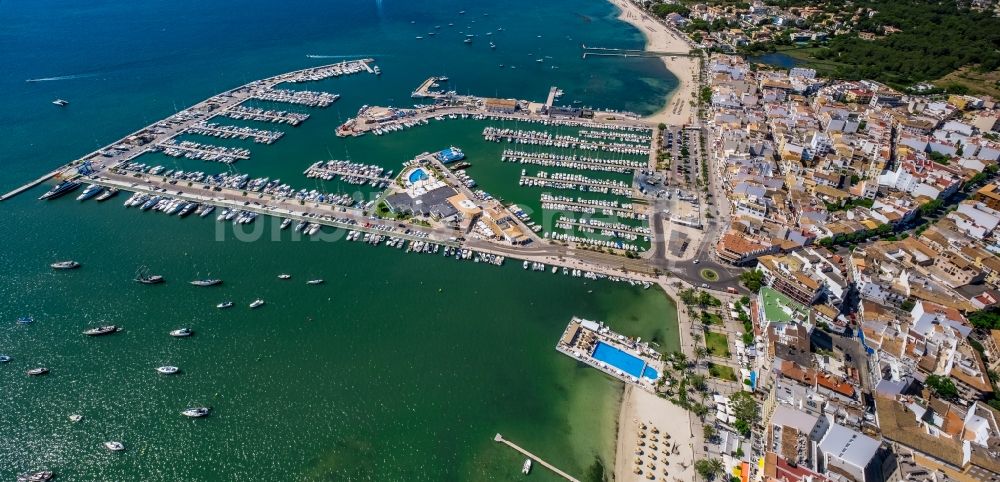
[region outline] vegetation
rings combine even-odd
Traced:
[[[747,271],[740,274],[740,281],[747,289],[754,293],[757,293],[763,285],[764,278],[762,272],[758,270],[750,270],[752,271]]]
[[[947,377],[936,375],[929,375],[924,384],[940,398],[949,399],[955,398],[958,394],[957,389],[951,379]]]
[[[709,364],[709,374],[714,377],[724,380],[733,381],[737,381],[737,377],[734,369],[730,367],[725,365],[713,364]]]
[[[871,208],[874,203],[874,199],[862,198],[850,198],[841,205],[830,203],[825,203],[828,211],[834,212],[835,211],[843,211],[852,209],[858,207]]]
[[[856,35],[846,35],[831,39],[828,48],[820,49],[811,56],[818,60],[834,60],[839,64],[834,73],[834,77],[852,79],[872,79],[900,86],[907,86],[917,82],[936,80],[962,67],[973,67],[982,73],[1000,69],[1000,19],[988,12],[976,12],[954,2],[928,2],[924,0],[861,0],[853,3],[851,8],[867,7],[878,11],[873,17],[862,17],[857,24],[858,31],[886,36],[873,40],[865,40]],[[892,33],[891,29],[901,30]]]
[[[697,473],[702,477],[708,480],[712,480],[723,471],[723,463],[717,459],[700,459],[694,463],[694,467]]]
[[[968,315],[968,318],[974,327],[981,329],[1000,329],[1000,308],[994,307],[990,309],[974,312]]]
[[[585,482],[607,482],[607,478],[603,464],[600,458],[596,457],[594,463],[589,466],[584,477]]]
[[[728,337],[725,335],[717,332],[707,331],[705,334],[705,342],[708,353],[709,353],[715,356],[726,357],[730,356],[730,353],[728,349]]]
[[[752,426],[756,422],[759,410],[758,403],[750,392],[741,391],[730,396],[730,406],[733,411],[733,415],[736,419],[734,426],[741,434],[744,437],[750,437]]]

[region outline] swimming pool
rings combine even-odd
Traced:
[[[424,170],[418,168],[411,172],[408,179],[411,184],[419,181],[426,180],[428,177]]]
[[[602,342],[598,342],[592,356],[596,360],[603,362],[637,378],[641,376],[653,380],[659,377],[655,369],[648,367],[644,361],[624,351]]]

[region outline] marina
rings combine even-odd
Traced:
[[[0,335],[12,360],[10,392],[17,420],[3,449],[18,472],[53,469],[61,480],[124,480],[131,477],[212,480],[227,478],[401,480],[418,471],[433,480],[478,480],[468,461],[482,463],[498,481],[522,473],[525,457],[497,443],[476,452],[465,446],[500,429],[524,447],[546,448],[539,455],[571,474],[584,474],[597,455],[607,464],[617,390],[595,371],[574,369],[550,348],[551,329],[533,320],[572,299],[574,312],[595,319],[617,318],[611,308],[632,310],[621,330],[651,336],[664,330],[665,301],[641,284],[652,280],[638,263],[604,253],[584,253],[599,263],[579,262],[571,246],[534,240],[524,246],[422,215],[377,214],[372,189],[348,187],[351,174],[390,180],[412,154],[460,144],[472,162],[418,166],[486,210],[480,219],[520,223],[520,190],[535,217],[540,192],[517,187],[516,164],[500,167],[497,145],[485,156],[480,135],[465,136],[458,120],[531,124],[585,139],[573,131],[586,125],[641,123],[635,116],[607,111],[593,120],[527,112],[511,114],[441,106],[437,116],[403,118],[367,132],[392,138],[337,139],[333,130],[364,103],[391,103],[426,75],[398,45],[389,44],[374,54],[368,38],[330,41],[352,16],[327,15],[333,7],[316,6],[325,23],[322,36],[303,28],[295,50],[287,48],[281,29],[262,35],[254,22],[233,33],[241,48],[226,52],[227,41],[186,34],[205,12],[169,25],[167,37],[183,36],[199,44],[191,70],[176,67],[177,56],[165,54],[154,75],[126,66],[88,81],[45,84],[73,103],[49,121],[61,136],[65,122],[80,126],[79,114],[94,118],[93,129],[69,128],[64,142],[86,147],[107,144],[93,157],[81,157],[60,175],[82,183],[73,193],[48,203],[34,202],[43,189],[10,203],[20,212],[57,214],[63,233],[56,244],[49,228],[37,226],[10,246],[20,254],[33,250],[44,258],[33,270],[15,259],[14,315],[35,312],[39,322]],[[508,424],[506,415],[484,423],[481,408],[514,392],[465,378],[500,369],[541,368],[540,386],[511,403],[511,408],[540,407]],[[475,358],[475,366],[453,368],[447,360],[470,355],[469,345],[449,348],[414,341],[411,330],[433,319],[439,336],[453,338],[475,317],[484,337],[524,339]],[[346,71],[339,67],[311,68],[251,95],[224,90],[233,85],[313,63],[337,62],[352,57],[379,55],[382,69],[355,63],[356,72],[378,76],[334,80]],[[451,41],[470,55],[491,55],[482,31],[492,30],[500,56],[518,52],[514,23],[506,34],[470,7],[467,17],[482,24],[471,47]],[[252,150],[252,161],[229,164],[199,162],[221,152],[184,152],[172,158],[154,146],[184,142]],[[343,95],[325,110],[269,97],[295,83],[312,91]],[[302,174],[320,159],[344,159],[383,169],[382,174],[348,168],[329,179]],[[508,314],[519,319],[506,327],[481,310],[485,294],[505,304],[511,291],[529,290]],[[492,86],[448,67],[454,78],[442,90],[493,92]],[[99,340],[79,335],[85,327],[124,324],[128,330]],[[574,74],[559,47],[538,54],[547,73],[552,64]],[[29,410],[22,400],[63,401],[64,410],[50,416]],[[70,414],[83,414],[70,439],[58,444],[35,435],[66,432]],[[146,266],[169,281],[154,287],[137,280],[136,266]],[[74,258],[86,265],[77,272],[49,272],[48,262]],[[570,409],[580,398],[597,403],[584,422]],[[45,365],[53,371],[47,380],[25,377],[25,369]],[[450,460],[436,458],[428,434],[441,438]],[[110,140],[158,117],[164,119],[118,143]],[[320,406],[336,416],[337,423],[310,423]],[[99,103],[119,122],[97,122],[92,105]],[[428,46],[444,43],[457,27],[420,42]],[[202,420],[185,417],[186,408],[212,408]],[[524,258],[546,265],[543,271],[521,272]],[[534,460],[534,479],[551,481],[553,476]],[[219,91],[203,110],[182,107]],[[184,325],[196,334],[185,339],[167,336]],[[122,454],[105,452],[104,441],[121,441]],[[417,417],[412,430],[394,430],[404,417]],[[91,184],[98,186],[87,202],[73,201]],[[226,280],[213,288],[192,286],[188,281]],[[309,384],[317,372],[336,372],[339,376]],[[400,306],[414,307],[403,324],[396,320]],[[212,70],[201,52],[220,51]],[[551,429],[569,425],[579,427],[571,437]],[[393,303],[376,301],[370,292],[392,294]],[[77,382],[93,388],[69,400]],[[81,152],[50,154],[49,159],[75,159]],[[117,203],[95,202],[117,188]],[[38,341],[31,354],[17,348],[26,340]],[[264,15],[300,15],[294,6]],[[517,66],[528,83],[534,64]],[[417,362],[387,370],[401,356]],[[39,270],[49,287],[34,290]],[[579,99],[577,88],[569,84],[565,98]],[[417,140],[424,129],[436,129],[432,139]],[[268,44],[264,55],[248,35]],[[146,57],[138,56],[139,68],[152,70]],[[386,400],[378,414],[364,407]],[[73,311],[52,300],[72,299]],[[124,94],[139,89],[148,102]],[[76,64],[62,62],[60,69],[72,73]],[[425,386],[443,386],[439,393],[425,393]],[[510,83],[508,92],[525,91],[520,84]],[[415,33],[425,34],[432,26],[418,25]],[[46,91],[44,105],[58,94]],[[379,348],[365,349],[376,338]]]

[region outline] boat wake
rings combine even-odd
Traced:
[[[75,79],[88,78],[96,76],[96,74],[90,73],[88,74],[80,74],[60,76],[30,79],[26,79],[25,82],[47,82],[52,81],[71,80]]]
[[[383,55],[377,54],[367,54],[345,55],[329,55],[307,54],[305,57],[315,59],[334,59],[353,58],[376,57],[383,57]]]

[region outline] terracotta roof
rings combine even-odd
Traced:
[[[845,396],[854,398],[855,390],[854,386],[848,383],[836,380],[825,374],[820,374],[817,379],[818,384],[830,390]]]

